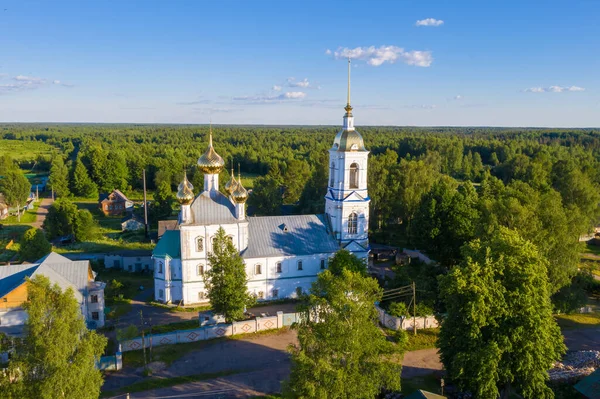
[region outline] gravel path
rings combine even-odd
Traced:
[[[48,212],[48,209],[53,202],[52,198],[43,198],[37,210],[36,221],[32,223],[32,227],[40,228],[41,229]]]

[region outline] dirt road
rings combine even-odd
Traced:
[[[49,207],[53,202],[52,198],[43,198],[37,210],[36,221],[32,223],[32,227],[40,228],[41,230],[44,221],[47,215]]]

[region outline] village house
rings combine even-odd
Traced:
[[[133,202],[128,199],[120,190],[115,189],[109,194],[104,193],[99,195],[99,207],[105,215],[110,216],[114,216],[121,215],[126,212],[131,212],[133,209]]]
[[[145,272],[153,270],[152,251],[150,250],[123,250],[125,251],[113,252],[104,256],[104,264],[106,268],[115,268],[130,272]]]
[[[57,284],[63,290],[71,288],[77,301],[80,305],[81,312],[89,328],[98,328],[103,327],[105,322],[104,309],[104,293],[105,283],[95,281],[95,274],[92,270],[89,261],[72,261],[65,257],[53,252],[33,264],[10,265],[0,267],[0,333],[11,335],[21,335],[28,316],[22,305],[28,299],[28,279],[40,275],[46,276],[52,284]]]

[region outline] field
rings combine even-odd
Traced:
[[[55,149],[51,146],[42,142],[34,141],[8,140],[0,139],[0,156],[8,155],[15,160],[20,161],[36,160],[39,155],[49,158],[54,150]]]

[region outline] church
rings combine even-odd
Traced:
[[[350,97],[350,68],[348,74],[348,99],[343,120],[343,128],[335,137],[329,152],[329,177],[324,214],[252,217],[246,215],[245,204],[249,194],[242,184],[240,176],[236,180],[232,172],[230,181],[225,185],[227,193],[219,191],[219,173],[224,169],[224,160],[213,147],[211,130],[207,150],[198,160],[198,169],[204,173],[204,190],[194,198],[191,184],[185,175],[178,188],[177,199],[181,206],[177,228],[166,231],[153,250],[155,299],[163,303],[191,304],[208,302],[204,281],[204,274],[210,266],[207,257],[211,250],[213,238],[219,228],[223,228],[245,262],[248,279],[247,288],[259,300],[274,300],[280,298],[293,298],[308,290],[321,271],[327,268],[329,259],[340,249],[345,248],[360,258],[367,259],[369,251],[368,231],[369,203],[367,184],[368,151],[359,132],[355,130]]]

